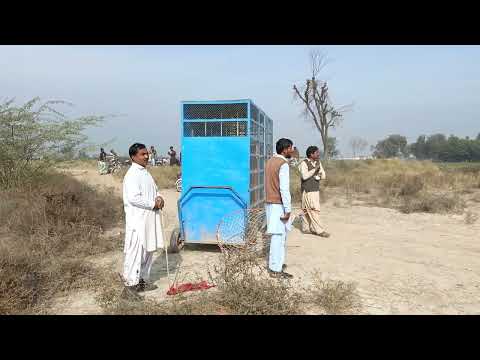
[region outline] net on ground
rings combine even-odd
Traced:
[[[263,239],[265,231],[266,221],[265,213],[264,209],[254,208],[256,209],[243,209],[235,211],[224,216],[221,220],[218,226],[216,235],[219,245],[222,250],[228,247],[235,247],[248,248],[253,250],[263,248]]]

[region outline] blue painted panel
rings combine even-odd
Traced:
[[[184,137],[182,143],[182,193],[184,194],[193,186],[229,186],[238,194],[245,204],[249,204],[250,158],[249,160],[250,138],[246,137]],[[222,217],[245,206],[233,194],[225,189],[195,189],[182,199],[180,204],[181,216],[183,223],[183,231],[186,242],[198,242],[215,240],[217,227]]]
[[[216,233],[222,218],[227,214],[236,213],[240,210],[245,208],[245,204],[237,198],[231,190],[225,189],[193,189],[182,201],[183,212],[182,216],[184,223],[184,231],[185,241],[189,243],[202,242],[211,242],[216,240]],[[234,220],[244,220],[241,218]]]

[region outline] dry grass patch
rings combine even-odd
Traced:
[[[83,160],[69,160],[58,162],[55,165],[56,168],[61,169],[97,169],[98,165],[97,166],[98,161],[96,160],[90,159],[87,159]]]
[[[415,196],[403,197],[399,206],[399,210],[404,213],[424,212],[429,213],[461,213],[465,207],[465,202],[458,194],[442,193],[422,193]]]
[[[324,165],[327,175],[327,180],[322,182],[322,189],[330,194],[332,188],[341,188],[348,204],[353,204],[355,200],[360,199],[372,205],[393,208],[405,212],[432,212],[444,213],[461,211],[465,207],[465,202],[462,196],[470,194],[480,185],[480,167],[476,164],[452,165],[438,164],[428,161],[378,160],[367,160],[363,161],[330,161]],[[292,191],[294,200],[300,199],[300,181],[298,171],[292,171]]]
[[[300,305],[303,297],[292,288],[291,282],[272,278],[267,274],[263,249],[259,251],[248,249],[241,249],[233,247],[227,247],[223,249],[221,261],[213,269],[210,276],[212,280],[217,286],[217,303],[225,308],[229,309],[231,313],[243,315],[288,315],[301,313]]]
[[[78,288],[94,288],[98,274],[85,260],[87,256],[94,255],[121,248],[117,238],[106,238],[101,236],[104,231],[122,220],[123,212],[120,199],[108,193],[99,193],[71,177],[52,172],[39,179],[35,186],[25,186],[0,192],[0,226],[5,232],[0,243],[0,313],[8,314],[23,313],[36,313],[47,307],[55,295]]]
[[[150,166],[146,168],[148,169],[155,181],[159,189],[175,188],[175,184],[177,180],[177,176],[181,171],[180,167],[176,166],[160,166],[150,167]],[[114,176],[122,180],[126,173],[129,167],[122,167],[121,171],[115,173]]]
[[[313,285],[309,294],[309,300],[314,304],[324,310],[326,314],[334,315],[358,313],[361,309],[361,301],[355,284],[351,282],[346,283],[342,281],[334,280],[324,280],[319,272],[314,272]]]
[[[302,295],[294,291],[289,281],[271,278],[267,275],[262,253],[248,251],[236,248],[231,248],[222,252],[221,260],[209,270],[210,281],[217,286],[209,290],[175,295],[163,301],[146,300],[141,302],[133,302],[120,299],[122,284],[117,280],[118,285],[105,287],[98,299],[106,314],[159,314],[190,315],[227,314],[244,315],[286,315],[302,313]],[[199,279],[191,279],[195,281]]]

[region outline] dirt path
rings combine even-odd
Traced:
[[[415,214],[406,215],[390,209],[361,206],[338,207],[338,198],[330,198],[324,205],[322,210],[324,223],[333,236],[327,239],[302,234],[296,227],[289,233],[287,243],[287,264],[299,287],[309,284],[312,270],[317,269],[326,277],[338,280],[357,282],[365,314],[480,314],[480,228],[480,221],[472,225],[465,224],[464,217],[459,215]],[[214,247],[201,246],[196,248],[187,248],[179,254],[169,254],[170,268],[173,273],[177,264],[181,265],[182,272],[192,274],[198,272],[200,276],[206,276],[203,269],[219,254]],[[79,293],[59,300],[52,311],[62,314],[101,313],[92,293]],[[148,293],[147,297],[164,298],[168,285],[164,255],[156,257],[152,271],[152,279],[160,288]],[[117,191],[121,191],[121,182],[109,175],[99,176],[95,170],[87,170],[74,174],[78,179],[96,186],[113,186]],[[177,225],[176,202],[179,195],[175,190],[164,190],[163,194],[166,202],[166,237]],[[116,252],[93,261],[106,264],[120,272],[123,260],[121,252]],[[472,210],[480,213],[478,204]]]

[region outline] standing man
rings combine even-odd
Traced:
[[[104,175],[108,173],[107,159],[107,155],[103,148],[101,148],[101,151],[98,160],[98,168],[100,175]]]
[[[276,146],[276,153],[272,158],[267,161],[265,168],[265,186],[266,202],[267,234],[271,236],[269,259],[268,269],[272,277],[291,278],[294,276],[285,272],[286,266],[284,263],[285,258],[286,236],[287,231],[291,229],[291,223],[290,219],[291,209],[291,197],[289,187],[289,168],[288,159],[290,159],[293,152],[293,141],[283,138],[277,141]]]
[[[177,163],[176,155],[176,151],[174,150],[173,146],[170,146],[170,152],[169,150],[168,154],[170,157],[170,166],[176,165]]]
[[[306,151],[307,158],[299,164],[299,170],[301,175],[302,207],[303,212],[302,223],[302,232],[306,233],[310,233],[328,238],[330,235],[325,230],[320,221],[320,180],[326,179],[326,175],[324,170],[320,161],[320,153],[317,146],[309,146]]]
[[[123,199],[126,218],[126,227],[124,252],[125,256],[123,274],[125,283],[124,296],[131,299],[137,300],[141,299],[137,292],[152,290],[157,287],[152,284],[148,283],[153,257],[153,252],[164,247],[162,232],[162,226],[160,210],[164,208],[164,200],[159,194],[154,180],[146,168],[148,161],[148,152],[144,144],[136,143],[129,148],[129,153],[132,163],[123,180]]]
[[[149,159],[151,166],[155,166],[156,164],[156,157],[157,153],[153,145],[151,145],[149,153],[150,157]]]
[[[297,148],[297,147],[294,146],[293,151],[292,158],[295,159],[296,163],[297,165],[299,161],[299,152]]]

